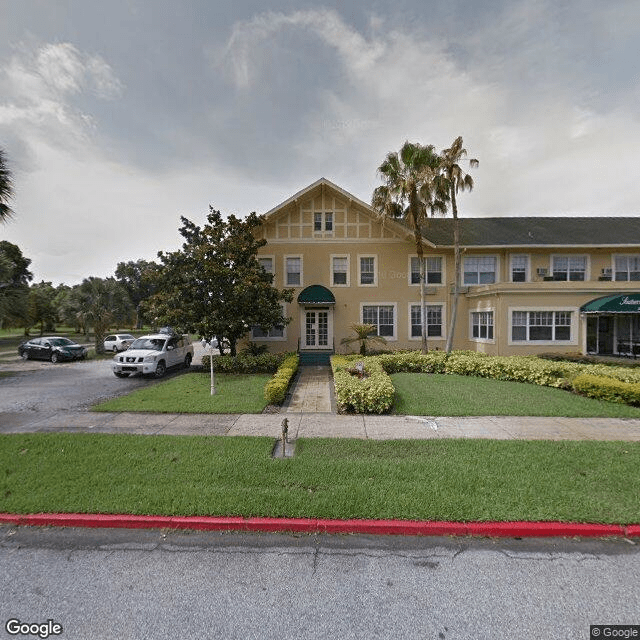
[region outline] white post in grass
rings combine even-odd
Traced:
[[[211,391],[210,395],[215,395],[216,393],[215,384],[215,380],[213,362],[213,339],[209,343],[210,365],[211,387]]]

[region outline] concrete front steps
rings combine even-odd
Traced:
[[[330,357],[335,354],[333,350],[329,351],[326,350],[322,351],[311,351],[299,350],[299,366],[330,366]]]

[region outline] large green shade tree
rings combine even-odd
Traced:
[[[180,231],[184,241],[181,251],[158,253],[162,265],[160,286],[150,302],[150,310],[156,321],[168,324],[175,328],[197,334],[208,341],[217,338],[219,344],[228,341],[232,355],[236,355],[236,344],[254,326],[259,326],[265,331],[277,326],[284,326],[288,321],[284,314],[283,302],[292,302],[293,294],[291,290],[279,290],[272,285],[273,277],[257,261],[257,251],[267,243],[257,232],[262,220],[254,212],[242,220],[231,214],[225,218],[211,206],[206,225],[198,226],[183,216]]]

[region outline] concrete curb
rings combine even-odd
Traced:
[[[0,523],[28,526],[83,527],[92,528],[184,529],[210,531],[290,532],[430,536],[448,536],[521,537],[640,537],[640,525],[598,524],[552,522],[469,522],[378,520],[344,520],[293,518],[233,517],[132,515],[122,514],[85,514],[63,513],[35,514],[16,514],[0,513]]]

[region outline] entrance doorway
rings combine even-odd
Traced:
[[[333,350],[333,311],[331,307],[316,307],[312,308],[306,307],[301,311],[301,322],[302,332],[300,350]]]
[[[587,316],[587,353],[602,355],[611,355],[638,356],[640,352],[640,314],[621,314],[617,315]]]

